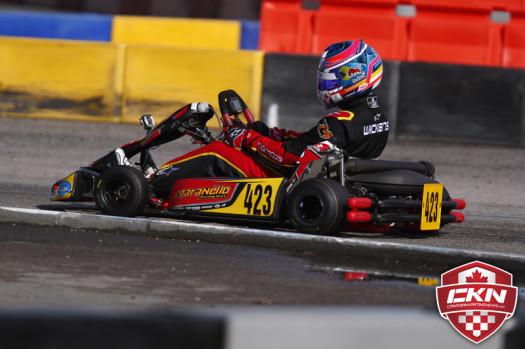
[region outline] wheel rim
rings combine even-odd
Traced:
[[[126,204],[130,197],[131,192],[130,187],[128,183],[122,180],[113,180],[107,183],[106,187],[104,191],[104,196],[107,202],[114,206],[122,206]]]
[[[303,220],[308,221],[315,221],[319,219],[322,215],[324,210],[324,206],[323,202],[319,196],[311,194],[312,195],[305,195],[300,201],[298,205],[298,211],[299,215]]]

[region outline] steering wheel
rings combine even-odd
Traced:
[[[253,116],[251,112],[248,107],[240,96],[233,90],[226,90],[219,93],[218,98],[218,102],[221,114],[223,121],[226,126],[232,126],[235,121],[242,122],[238,116],[242,113],[248,125],[252,125],[255,121]]]

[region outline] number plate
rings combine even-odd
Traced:
[[[443,184],[425,184],[424,187],[422,201],[421,221],[420,228],[422,230],[439,230],[441,223],[441,212],[442,202]]]
[[[227,182],[238,184],[235,194],[232,194],[232,199],[223,205],[207,209],[205,208],[201,209],[201,212],[205,212],[222,213],[230,215],[238,215],[263,218],[271,218],[278,215],[280,208],[275,206],[280,203],[281,189],[285,183],[283,178],[259,178],[241,179],[228,180]]]

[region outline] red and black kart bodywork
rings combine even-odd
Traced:
[[[98,208],[105,214],[128,216],[140,215],[146,207],[189,215],[213,217],[255,222],[264,222],[289,225],[301,232],[316,234],[334,234],[346,229],[372,231],[385,231],[391,228],[437,231],[445,224],[463,222],[464,216],[458,211],[465,207],[465,201],[452,199],[445,188],[434,179],[434,166],[427,162],[408,162],[356,159],[345,156],[344,152],[326,141],[306,148],[292,177],[260,178],[189,178],[176,181],[173,185],[168,200],[156,198],[144,173],[146,168],[155,168],[149,153],[149,149],[189,134],[195,141],[207,144],[214,140],[205,124],[216,113],[207,104],[193,103],[175,112],[157,126],[151,125],[151,116],[142,116],[141,122],[149,133],[143,138],[120,147],[128,159],[140,153],[140,169],[119,162],[114,151],[56,182],[51,190],[50,199],[56,201],[75,201],[94,200]],[[242,113],[249,124],[254,121],[246,104],[234,91],[229,90],[219,93],[219,101],[223,122],[228,125]]]

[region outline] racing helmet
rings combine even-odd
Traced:
[[[319,64],[317,75],[317,94],[320,101],[328,109],[341,104],[357,97],[368,93],[379,85],[382,77],[383,70],[383,66],[381,58],[375,50],[364,42],[362,38],[357,40],[339,42],[328,46],[322,54]]]

